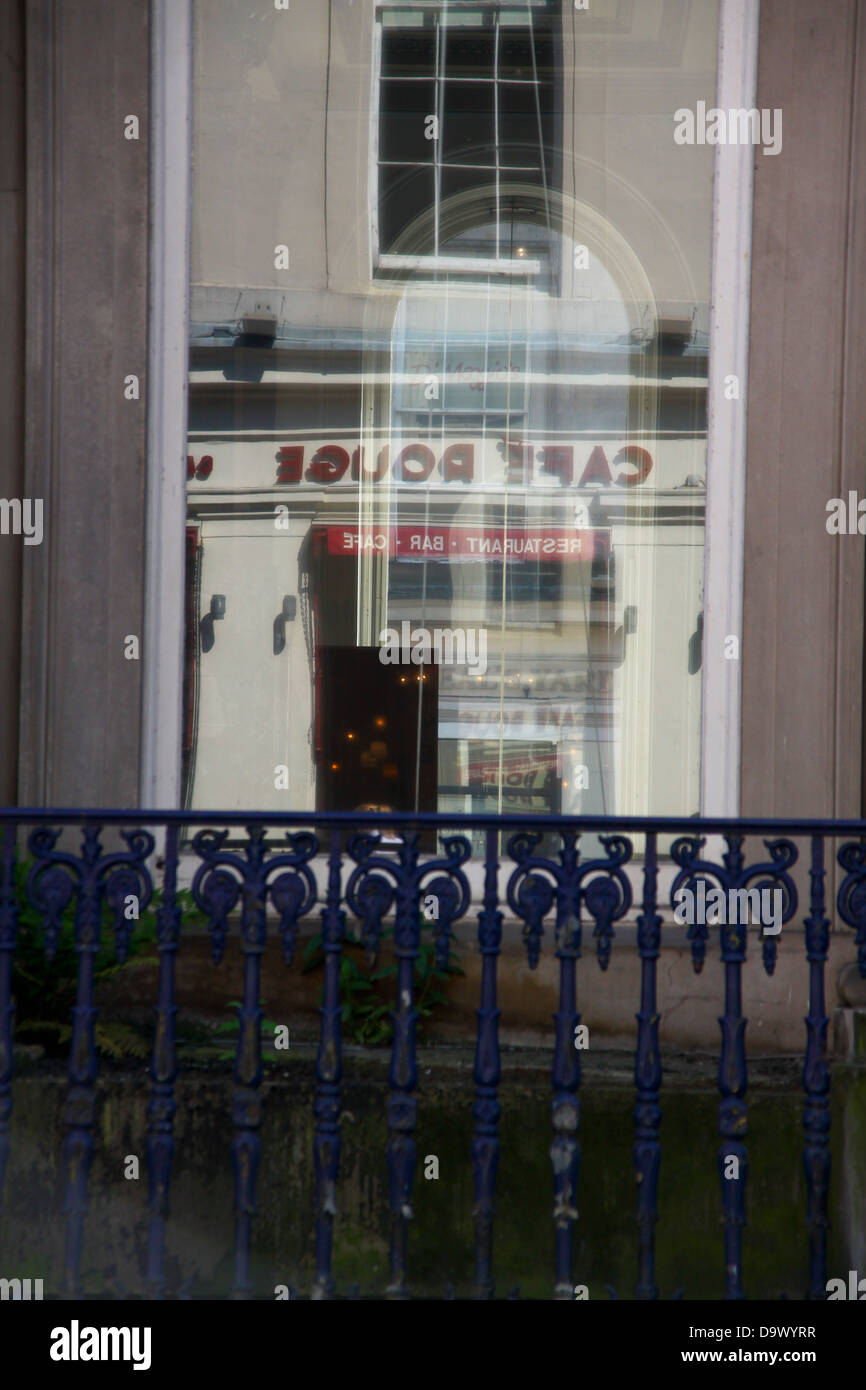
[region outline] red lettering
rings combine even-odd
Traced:
[[[315,453],[307,470],[307,480],[325,483],[332,483],[340,480],[349,466],[349,454],[343,447],[335,445],[328,445],[321,448]]]
[[[409,445],[403,448],[395,461],[394,468],[395,479],[416,482],[425,481],[430,475],[435,464],[435,458],[431,449],[426,445],[418,443]],[[410,470],[408,466],[410,462],[418,465],[418,471]]]
[[[604,451],[601,446],[594,446],[578,485],[582,487],[592,483],[600,482],[608,486],[612,481],[609,465]]]
[[[360,446],[353,451],[351,465],[351,476],[353,481],[359,481],[363,475],[364,480],[379,481],[385,476],[388,466],[389,452],[387,445],[380,452],[377,464],[371,469],[365,465],[365,448]]]
[[[282,446],[277,452],[278,465],[276,483],[301,483],[304,453],[304,445]]]
[[[454,444],[447,447],[442,455],[441,466],[442,477],[445,482],[453,481],[472,482],[474,477],[474,462],[475,450],[473,444]]]
[[[317,450],[304,474],[304,445],[283,445],[277,452],[277,483],[300,483],[304,475],[311,483],[328,484],[340,481],[351,467],[351,481],[380,481],[386,476],[390,462],[390,445],[383,445],[373,466],[365,461],[366,448],[358,445],[350,455],[341,445],[327,444]],[[626,445],[617,452],[611,464],[621,470],[613,477],[604,448],[598,444],[592,450],[577,484],[580,488],[590,485],[632,487],[644,483],[655,465],[650,452],[636,445]],[[415,483],[429,480],[436,463],[432,449],[420,441],[403,446],[393,463],[395,480]],[[473,484],[475,477],[475,444],[466,442],[452,444],[444,449],[439,464],[442,481]],[[541,469],[545,474],[558,477],[562,486],[574,484],[574,450],[571,445],[550,444],[539,447],[537,457]],[[502,443],[508,482],[531,484],[535,445],[520,441],[503,439]],[[213,457],[205,454],[197,465],[192,455],[186,455],[186,477],[202,480],[210,476],[213,468]]]
[[[634,464],[638,471],[634,473],[620,473],[614,480],[615,484],[621,486],[635,486],[645,481],[653,466],[653,460],[648,451],[636,445],[627,445],[618,452],[613,461],[614,465],[625,463]]]

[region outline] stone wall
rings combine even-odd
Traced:
[[[658,1279],[662,1298],[682,1287],[686,1298],[720,1299],[724,1289],[717,1150],[717,1096],[713,1061],[678,1055],[665,1060],[658,1240]],[[410,1232],[410,1282],[415,1293],[442,1296],[450,1279],[459,1298],[469,1294],[472,1280],[471,1051],[429,1047],[420,1053],[415,1219]],[[176,1144],[168,1243],[169,1293],[184,1283],[192,1297],[225,1297],[232,1279],[231,1077],[227,1066],[197,1069],[185,1064],[177,1088]],[[802,1161],[802,1096],[797,1065],[780,1062],[750,1068],[745,1285],[750,1298],[803,1298],[807,1281],[806,1195]],[[588,1052],[585,1057],[580,1139],[583,1153],[578,1195],[574,1274],[594,1298],[607,1298],[606,1283],[631,1298],[637,1270],[631,1154],[634,1089],[629,1065],[620,1055]],[[497,1192],[495,1273],[498,1297],[519,1283],[522,1297],[550,1298],[553,1284],[553,1246],[549,1055],[507,1050],[503,1058],[502,1154]],[[271,1299],[278,1283],[309,1293],[313,1270],[312,1113],[314,1078],[312,1049],[292,1046],[286,1062],[265,1069],[261,1160],[253,1242],[256,1297]],[[113,1279],[130,1295],[142,1294],[147,1227],[145,1149],[148,1079],[144,1069],[103,1068],[83,1261],[89,1293],[110,1297]],[[12,1148],[0,1245],[3,1274],[45,1278],[46,1297],[57,1296],[64,1235],[61,1108],[66,1082],[59,1068],[43,1061],[19,1077],[13,1088]],[[341,1294],[357,1281],[363,1295],[381,1297],[386,1284],[389,1219],[386,1163],[387,1052],[348,1048],[344,1066],[342,1144],[334,1270]],[[834,1068],[832,1095],[833,1170],[828,1278],[866,1267],[862,1178],[866,1162],[866,1073]],[[142,1158],[139,1181],[124,1180],[124,1161],[132,1153]],[[424,1180],[424,1158],[436,1154],[440,1179]]]

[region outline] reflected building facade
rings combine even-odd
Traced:
[[[202,2],[195,7],[184,749],[184,804],[193,808],[453,810],[633,814],[697,812],[699,793],[710,263],[713,149],[675,145],[672,113],[715,89],[719,20],[715,3],[672,7],[599,0],[585,13],[566,1],[358,4],[234,8]],[[388,632],[401,635],[399,659],[386,660]]]

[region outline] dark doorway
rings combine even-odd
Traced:
[[[318,744],[317,810],[353,810],[434,811],[436,807],[438,708],[438,666],[383,665],[377,647],[319,646],[317,651],[319,708],[317,715]],[[419,698],[422,705],[419,732]],[[416,772],[419,781],[416,802]]]

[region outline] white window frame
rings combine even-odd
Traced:
[[[706,516],[705,525],[701,738],[701,815],[719,817],[740,814],[741,704],[741,663],[743,608],[747,419],[754,148],[751,144],[715,146],[709,349]],[[720,0],[717,90],[717,106],[724,110],[754,107],[756,95],[760,0]],[[725,379],[734,374],[739,380],[739,399],[725,399]],[[740,650],[734,660],[725,656],[726,638],[735,636]]]
[[[183,688],[183,612],[187,395],[192,64],[192,0],[152,0],[149,364],[147,423],[147,537],[140,799],[145,809],[180,809]],[[701,814],[709,816],[739,815],[741,735],[741,660],[725,658],[725,638],[735,635],[742,646],[746,442],[753,177],[752,145],[715,146],[708,413],[701,738]],[[723,109],[754,107],[757,82],[759,0],[720,0],[717,105]],[[740,380],[739,400],[725,399],[724,378],[733,374]]]
[[[192,0],[151,0],[150,169],[146,505],[146,542],[140,802],[145,809],[180,809],[181,800],[185,561],[187,421],[189,320],[192,56]]]

